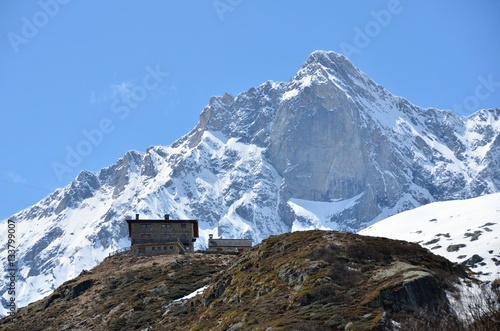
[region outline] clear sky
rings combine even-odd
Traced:
[[[158,0],[139,1],[125,0],[65,0],[9,1],[0,1],[0,107],[1,113],[0,220],[35,203],[57,188],[65,186],[83,170],[95,171],[112,164],[128,150],[144,151],[151,145],[169,145],[196,125],[200,112],[212,96],[228,92],[235,95],[267,80],[289,81],[312,51],[320,49],[337,51],[349,57],[354,64],[390,91],[420,106],[452,109],[465,116],[480,108],[500,107],[500,0],[463,1],[399,0],[367,1],[299,0],[186,0],[180,1]]]

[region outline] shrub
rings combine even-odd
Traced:
[[[324,247],[318,247],[312,250],[310,254],[309,258],[314,261],[318,260],[322,260],[326,262],[331,263],[337,260],[338,256],[341,251],[341,247],[332,245],[328,245]]]
[[[386,254],[381,250],[377,248],[370,247],[363,242],[355,242],[350,244],[347,248],[347,254],[351,257],[361,261],[378,262],[386,262],[387,259],[391,260],[392,258]]]
[[[345,264],[337,261],[331,267],[327,275],[329,277],[337,284],[344,287],[353,287],[358,285],[362,282],[363,278],[361,271],[357,270],[358,269],[351,268]]]

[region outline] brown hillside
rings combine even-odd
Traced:
[[[234,256],[216,256],[199,254],[146,257],[132,256],[129,252],[106,258],[99,266],[88,272],[84,272],[76,278],[63,284],[52,294],[44,299],[20,309],[14,317],[7,317],[0,320],[0,330],[10,331],[65,330],[117,330],[140,330],[150,325],[155,325],[164,312],[165,306],[174,300],[180,298],[209,283],[215,273],[225,269]]]
[[[401,330],[435,329],[445,325],[460,329],[451,309],[445,291],[459,295],[455,288],[457,281],[466,274],[461,267],[413,243],[330,231],[309,231],[292,233],[271,237],[252,250],[238,257],[197,254],[179,256],[139,257],[124,254],[108,258],[99,266],[64,284],[47,298],[21,309],[17,315],[0,320],[0,330],[232,330],[392,330],[398,325]],[[206,285],[210,286],[200,295],[181,302],[172,301]]]

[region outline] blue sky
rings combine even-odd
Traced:
[[[500,2],[495,0],[467,1],[443,0],[328,1],[202,0],[169,1],[165,0],[134,1],[128,0],[41,0],[37,1],[0,1],[0,107],[1,111],[0,218],[4,218],[35,203],[57,188],[65,186],[83,170],[95,171],[112,164],[128,150],[144,151],[151,145],[169,145],[196,125],[200,112],[212,96],[228,92],[235,95],[267,80],[289,81],[312,51],[319,49],[344,53],[359,68],[389,90],[420,106],[455,110],[464,116],[480,108],[500,107]]]

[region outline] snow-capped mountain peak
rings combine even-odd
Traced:
[[[356,231],[396,213],[436,201],[473,197],[498,192],[500,187],[500,109],[484,110],[465,118],[448,111],[421,108],[393,95],[356,68],[346,57],[333,52],[318,51],[311,54],[295,76],[288,82],[267,82],[234,96],[228,94],[211,98],[209,104],[202,110],[198,124],[188,133],[170,146],[155,146],[142,153],[132,151],[112,165],[95,173],[83,171],[73,182],[51,194],[35,205],[12,216],[18,225],[23,244],[18,247],[20,277],[19,302],[25,304],[41,297],[82,270],[92,267],[112,251],[129,245],[124,218],[137,213],[149,218],[170,214],[174,218],[199,219],[201,237],[196,246],[204,249],[209,232],[217,236],[252,239],[257,243],[271,235],[304,228],[326,228]],[[6,255],[2,246],[0,254],[4,264]],[[7,227],[0,227],[0,235],[5,234]],[[9,297],[0,290],[3,301]]]

